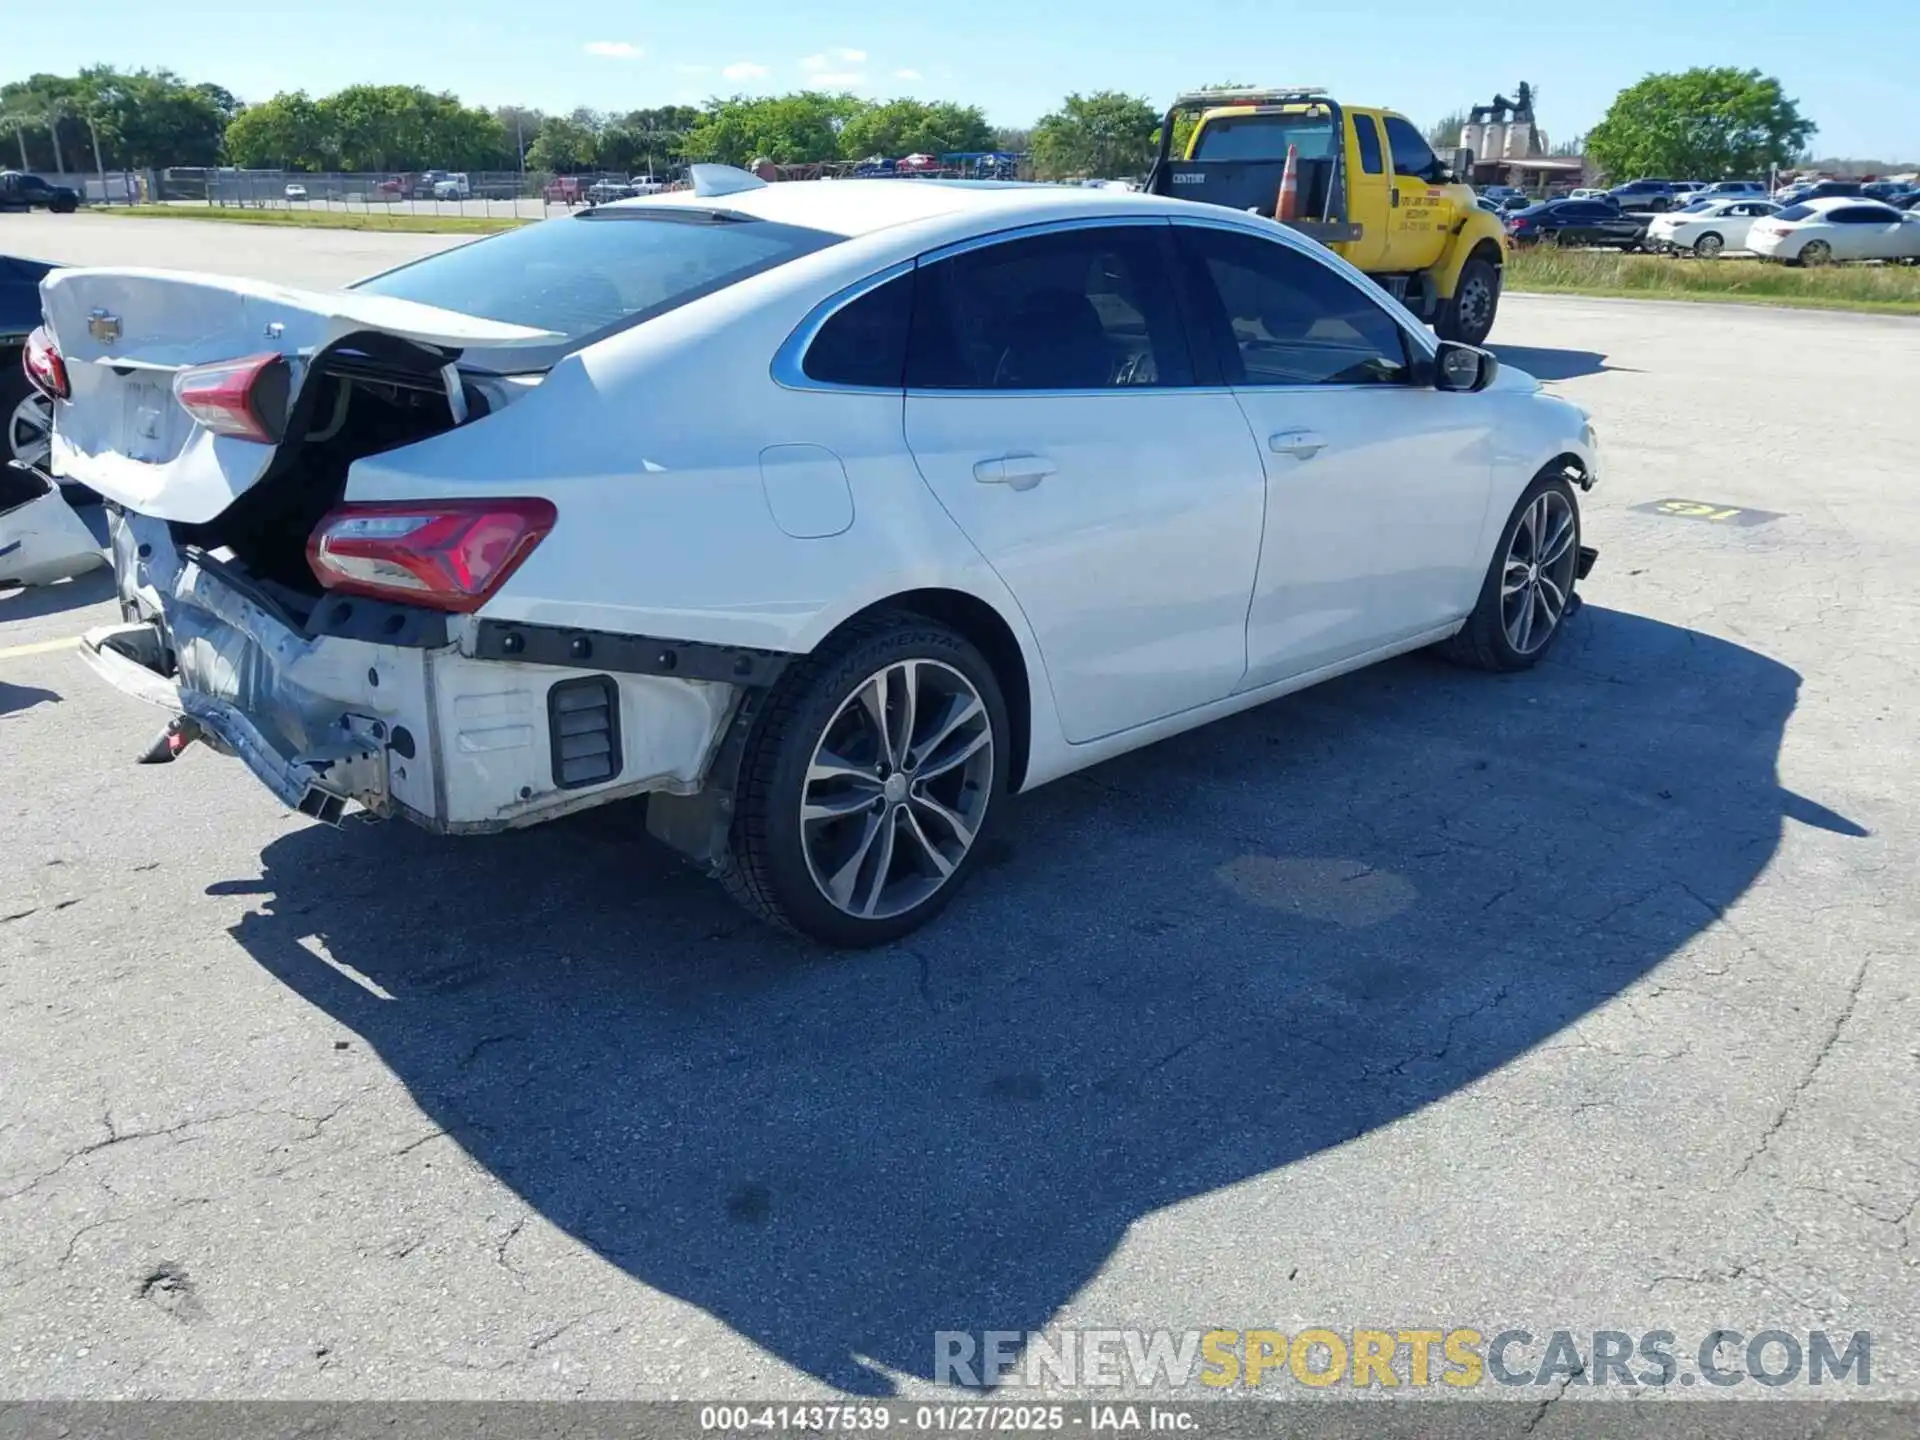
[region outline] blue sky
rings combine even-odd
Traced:
[[[1324,85],[1350,101],[1388,105],[1423,123],[1531,79],[1540,88],[1540,122],[1553,139],[1577,134],[1596,121],[1618,89],[1650,71],[1725,63],[1774,73],[1820,127],[1818,153],[1920,160],[1920,5],[1911,0],[1579,0],[1539,5],[1370,0],[1306,9],[1269,0],[971,0],[955,6],[854,4],[851,0],[699,0],[669,8],[586,0],[543,5],[520,0],[463,0],[457,5],[406,0],[81,0],[68,6],[19,4],[0,30],[0,79],[97,62],[168,67],[257,100],[285,87],[322,93],[356,81],[419,83],[483,104],[619,108],[813,84],[981,103],[995,123],[1029,124],[1068,91],[1115,87],[1163,101],[1179,88],[1225,80]]]

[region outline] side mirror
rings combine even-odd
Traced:
[[[1498,373],[1499,361],[1489,352],[1456,342],[1441,341],[1433,363],[1433,385],[1436,390],[1456,392],[1477,392],[1487,388]]]

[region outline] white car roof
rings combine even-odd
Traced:
[[[1847,206],[1865,205],[1890,210],[1894,208],[1873,197],[1862,195],[1830,196],[1807,199],[1798,203],[1819,212],[1824,212]]]
[[[682,191],[615,202],[615,208],[666,207],[728,211],[851,237],[938,217],[1016,218],[1030,215],[1035,221],[1077,214],[1119,214],[1142,210],[1170,213],[1187,210],[1193,204],[1134,192],[1014,182],[886,178],[866,180],[791,181],[709,197]]]

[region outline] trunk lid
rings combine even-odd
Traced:
[[[40,285],[46,324],[67,367],[72,397],[56,405],[51,461],[54,474],[84,483],[129,510],[194,525],[212,520],[263,477],[277,452],[276,446],[211,433],[198,424],[173,398],[172,377],[184,367],[278,352],[290,361],[293,407],[315,357],[349,336],[374,333],[443,351],[449,364],[468,346],[505,347],[551,343],[553,332],[499,322],[398,298],[353,291],[312,291],[243,278],[136,268],[55,270]]]

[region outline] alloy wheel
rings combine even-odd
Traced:
[[[1546,645],[1564,616],[1572,589],[1577,561],[1575,516],[1570,501],[1557,490],[1544,490],[1528,505],[1512,535],[1503,569],[1501,589],[1501,619],[1508,643],[1522,656],[1535,654]]]
[[[915,658],[892,662],[868,677],[842,702],[818,739],[803,783],[800,812],[802,845],[811,879],[829,903],[846,915],[873,920],[897,917],[924,903],[945,885],[969,853],[983,820],[992,789],[995,759],[991,719],[978,690],[960,671],[938,660]]]
[[[38,393],[27,396],[19,401],[8,418],[7,440],[11,458],[45,470],[50,458],[51,422],[51,403]]]
[[[1811,240],[1803,247],[1799,257],[1801,264],[1808,266],[1819,266],[1828,263],[1832,256],[1831,246],[1826,242],[1819,240]]]
[[[1723,238],[1717,234],[1708,234],[1700,238],[1695,244],[1694,249],[1696,254],[1702,258],[1712,259],[1718,257],[1724,246]]]

